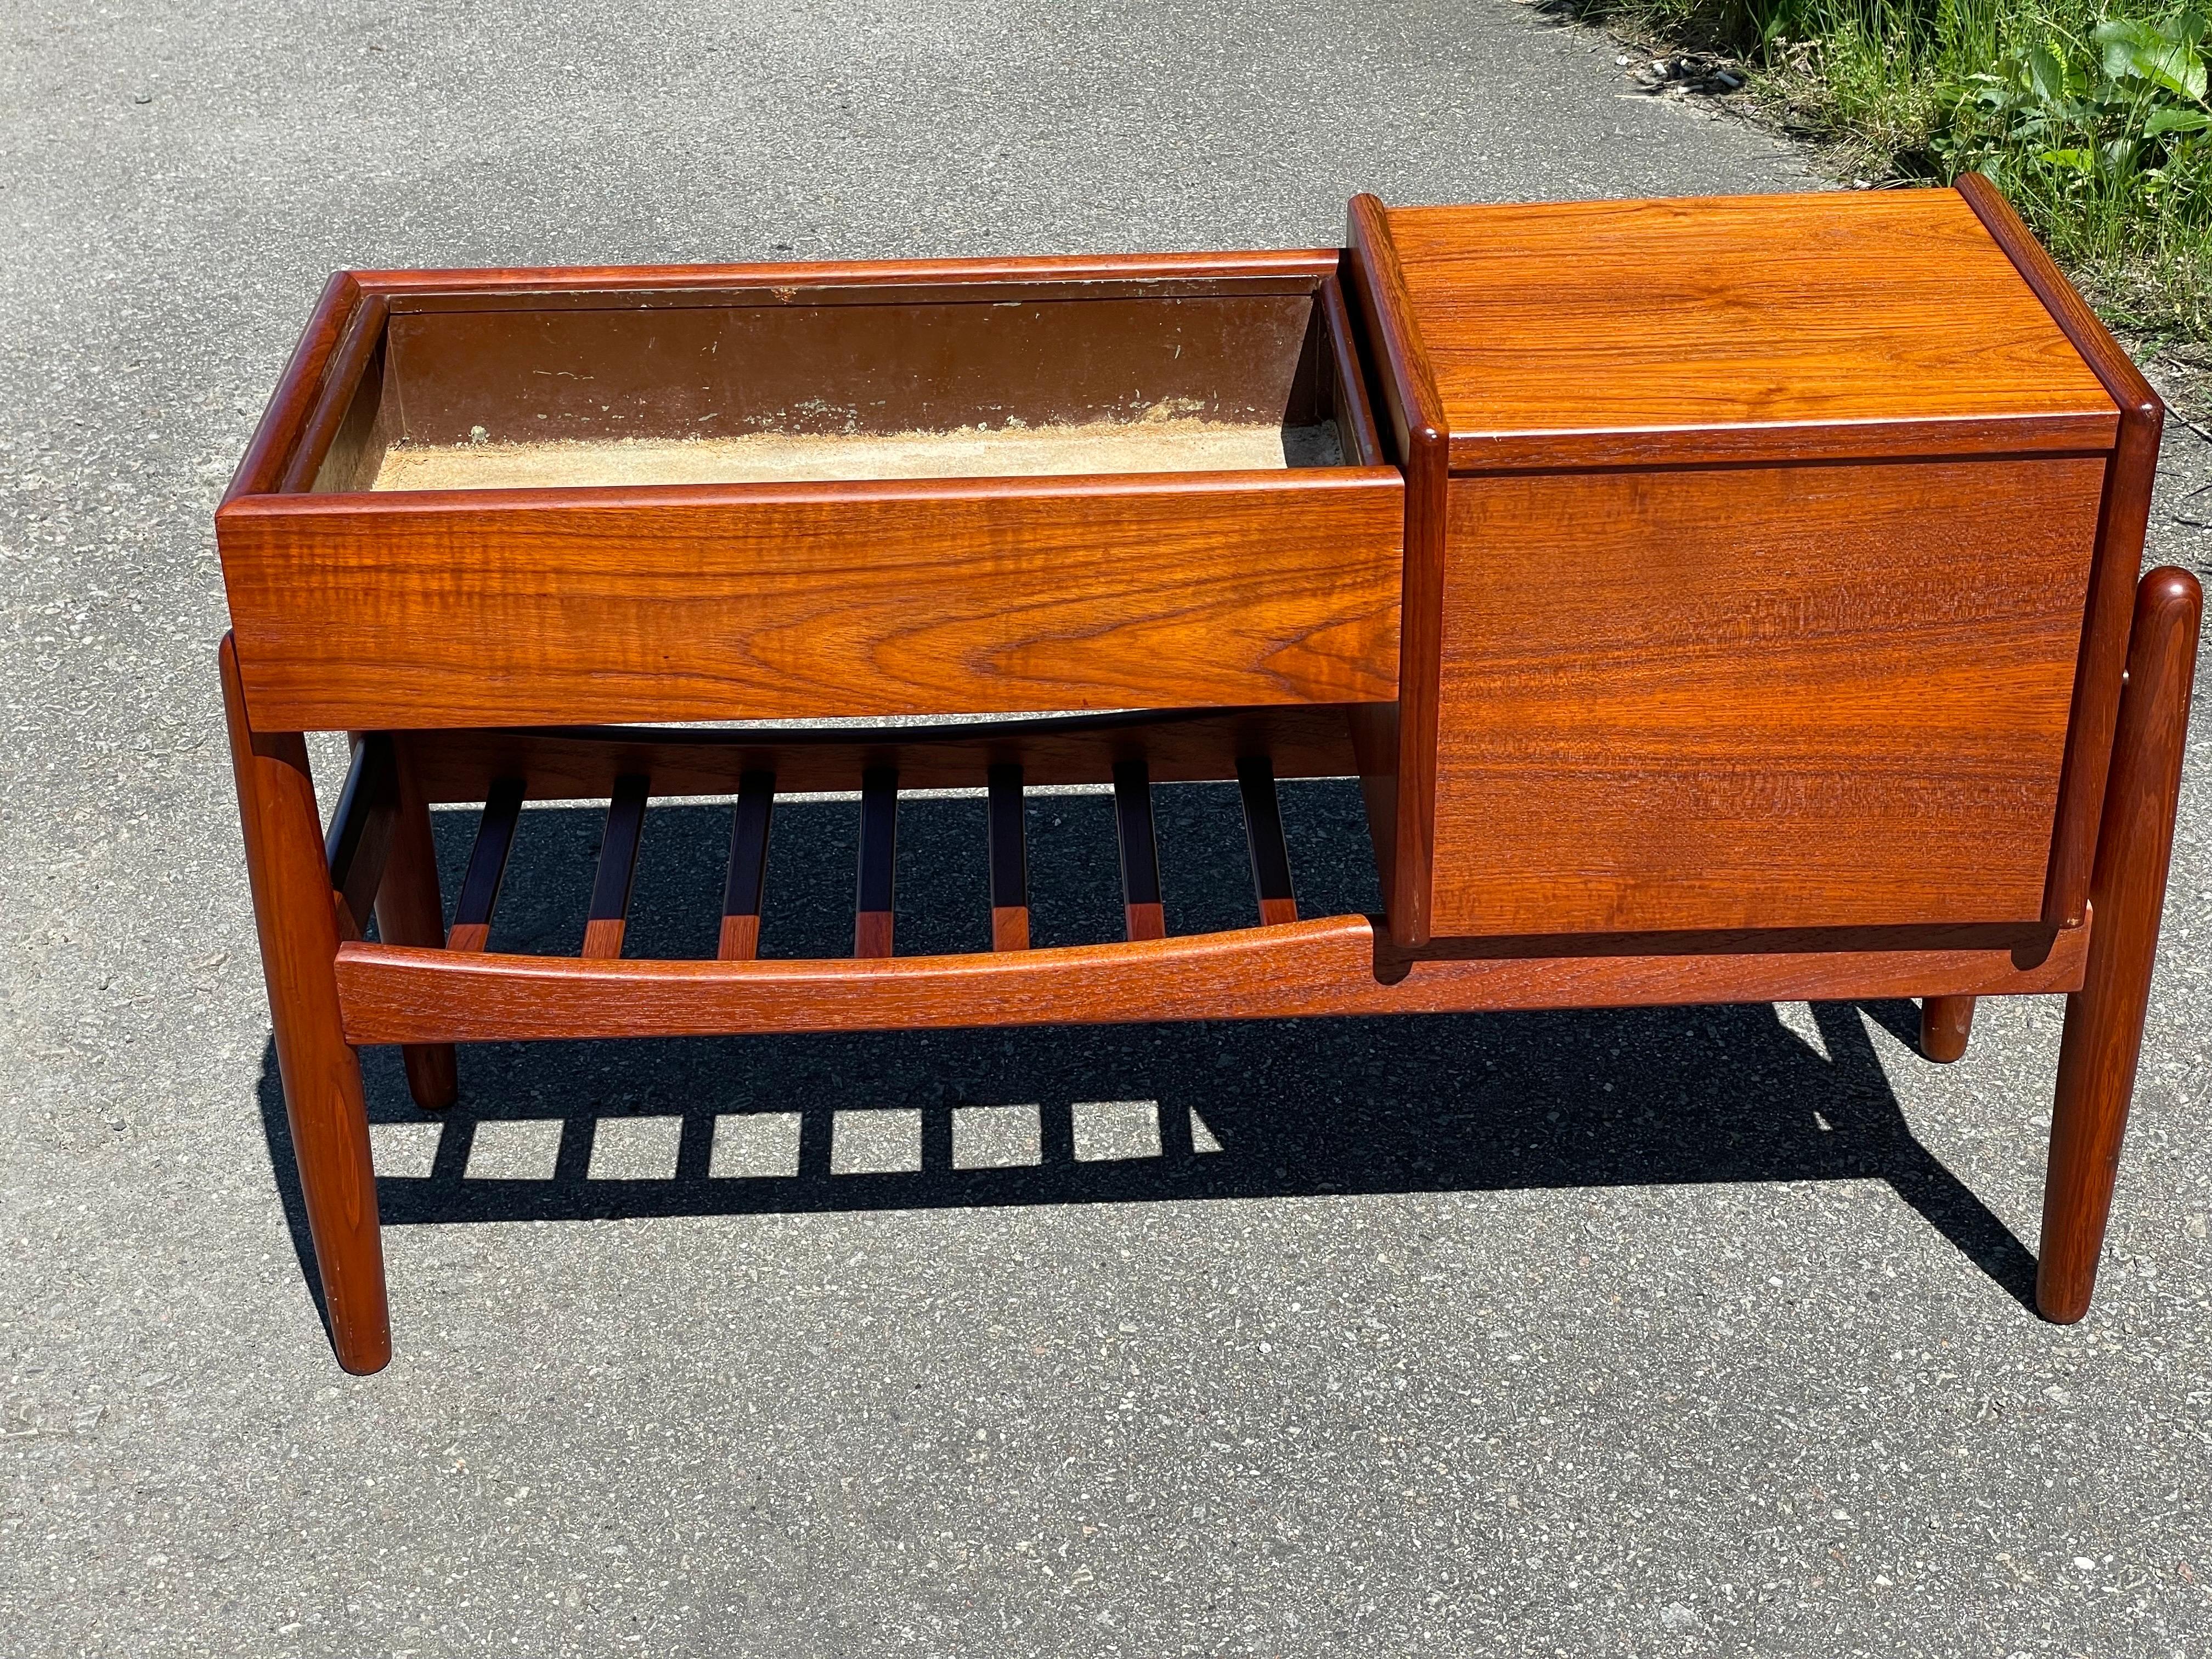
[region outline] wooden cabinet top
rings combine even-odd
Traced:
[[[1929,190],[1779,197],[1387,209],[1370,196],[1353,204],[1354,257],[1371,262],[1392,341],[1425,419],[1449,439],[1451,469],[1633,464],[1881,453],[2104,449],[2115,441],[2118,405],[1972,203],[1955,190]]]

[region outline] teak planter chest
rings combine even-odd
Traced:
[[[1347,250],[953,264],[342,274],[332,281],[216,519],[234,626],[221,661],[278,1056],[336,1351],[349,1370],[374,1370],[391,1352],[357,1045],[401,1043],[419,1105],[452,1101],[456,1042],[1919,995],[1928,1054],[1959,1057],[1978,994],[2068,992],[2037,1298],[2055,1320],[2087,1310],[2137,1058],[2173,826],[2201,596],[2185,572],[2137,573],[2162,413],[2155,397],[1993,191],[1970,177],[1954,191],[1398,210],[1357,198]],[[902,787],[987,792],[992,952],[896,956],[892,853]],[[775,794],[857,790],[861,840],[852,957],[793,962],[757,954]],[[718,955],[696,962],[624,957],[629,880],[651,797],[734,797]],[[1111,785],[1126,908],[1122,940],[1030,950],[1024,788]],[[490,950],[499,884],[526,798],[611,800],[581,955],[556,959]],[[1168,938],[1151,813],[1154,782],[1237,781],[1249,833],[1256,926]],[[1388,914],[1301,919],[1275,780],[1360,777]],[[428,807],[482,802],[475,853],[450,915],[438,886]],[[327,833],[317,813],[301,733],[353,732],[354,768]],[[940,726],[764,726],[759,721],[990,714]]]
[[[336,279],[311,337],[330,335],[313,399],[280,454],[258,450],[218,523],[242,674],[256,716],[307,729],[995,713],[1351,701],[1393,695],[1402,492],[1362,398],[1334,253],[714,270],[354,274]],[[1007,450],[1024,472],[969,477]]]

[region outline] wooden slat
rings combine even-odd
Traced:
[[[1160,939],[1165,933],[1156,839],[1147,768],[1141,760],[1118,763],[1113,770],[1117,836],[1125,908],[1126,936],[1130,940]]]
[[[1381,705],[1353,710],[1346,719],[1356,759],[1370,841],[1381,889],[1387,904],[1396,888],[1398,780],[1401,724],[1398,705]]]
[[[854,957],[888,957],[893,954],[893,908],[898,777],[896,768],[871,767],[863,775],[860,853],[855,908]]]
[[[1297,908],[1271,763],[1264,757],[1253,757],[1239,761],[1238,781],[1243,807],[1249,847],[1261,924],[1268,927],[1297,921]]]
[[[756,770],[744,774],[735,809],[726,876],[718,953],[720,960],[750,960],[757,956],[765,873],[776,781],[772,772]]]
[[[443,948],[447,935],[446,915],[432,818],[416,778],[411,751],[403,738],[392,738],[397,799],[390,851],[374,908],[380,941],[429,948]],[[416,1045],[405,1048],[402,1058],[410,1097],[420,1109],[435,1111],[451,1105],[458,1097],[457,1057],[453,1045]]]
[[[588,958],[611,958],[621,956],[633,877],[648,793],[648,780],[633,773],[618,780],[609,809],[595,876],[590,913],[580,956]]]
[[[355,745],[351,764],[325,840],[325,851],[333,890],[340,900],[338,924],[343,937],[362,939],[392,843],[398,798],[397,768],[393,744],[388,734],[375,732],[364,735]]]
[[[1461,954],[1399,951],[1376,936],[1369,918],[1343,915],[1283,926],[1148,941],[879,961],[584,962],[565,957],[476,957],[355,943],[340,947],[337,970],[348,1041],[362,1043],[747,1034],[1650,1006],[1923,995],[2055,993],[2079,988],[2090,929],[1951,928],[1832,930],[1825,933],[1627,936],[1484,941]]]
[[[504,777],[492,781],[479,823],[462,890],[456,904],[454,923],[447,936],[447,949],[459,951],[483,951],[488,945],[489,932],[526,792],[525,781],[519,777]]]
[[[1023,769],[1018,764],[998,764],[989,768],[987,837],[994,951],[1026,950],[1030,944],[1030,921],[1028,906]]]

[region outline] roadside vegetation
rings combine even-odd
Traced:
[[[1735,95],[1787,131],[1827,147],[1839,170],[1861,181],[1946,181],[1969,169],[1991,176],[2116,326],[2136,337],[2161,337],[2187,353],[2212,341],[2212,102],[2208,102],[2204,0],[1587,0],[1577,9],[1665,50],[1720,53],[1740,65],[1744,88]]]

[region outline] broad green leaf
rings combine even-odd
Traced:
[[[2204,99],[2208,87],[2208,70],[2203,58],[2192,46],[2185,42],[2171,42],[2162,60],[2169,73],[2162,78],[2162,84],[2186,97],[2201,101]]]
[[[2129,19],[2102,23],[2094,30],[2092,38],[2103,50],[2104,71],[2115,79],[2131,77],[2149,82],[2191,100],[2202,100],[2207,87],[2205,64],[2190,43],[2168,38],[2147,24]]]
[[[2192,110],[2165,106],[2153,111],[2143,128],[2148,136],[2155,136],[2168,132],[2183,132],[2203,131],[2212,127],[2212,114],[2202,110]]]
[[[2118,77],[2132,72],[2139,34],[2148,33],[2130,21],[2109,21],[2097,25],[2091,33],[2092,41],[2103,52],[2103,66],[2106,74]]]
[[[2087,176],[2094,174],[2094,157],[2091,151],[2080,149],[2045,149],[2039,154],[2038,159],[2047,165],[2064,167]]]
[[[2051,103],[2062,101],[2066,94],[2066,80],[2064,68],[2048,47],[2038,44],[2028,52],[2024,65],[2028,86],[2043,102]]]

